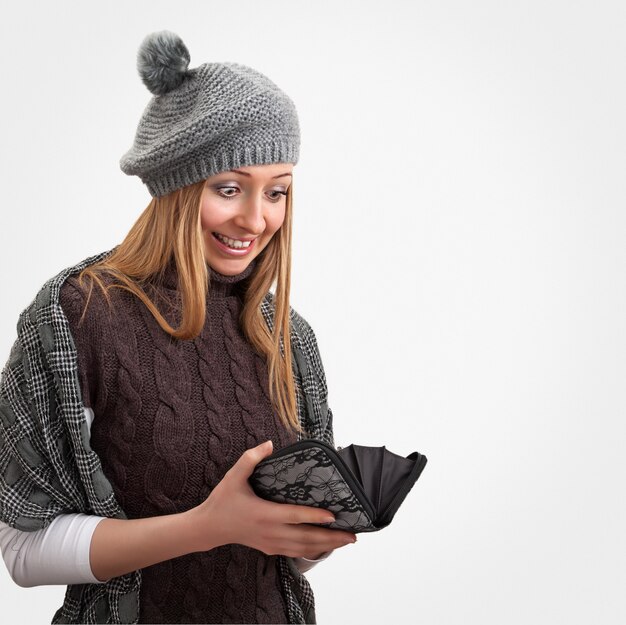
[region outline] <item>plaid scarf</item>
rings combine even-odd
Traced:
[[[19,315],[16,338],[0,377],[0,520],[22,531],[45,529],[58,514],[78,512],[122,519],[128,519],[115,498],[112,486],[103,472],[99,457],[90,447],[78,375],[76,350],[67,319],[59,303],[59,291],[66,278],[113,253],[114,249],[87,258],[62,271],[43,285],[29,306]],[[290,335],[299,419],[307,438],[321,439],[334,447],[332,412],[328,406],[326,380],[314,332],[304,318],[290,308]],[[68,584],[63,604],[53,616],[52,623],[138,623],[141,569],[99,584]],[[316,623],[314,595],[308,581],[289,557],[279,556],[279,574],[288,609],[289,623]],[[274,295],[268,291],[260,306],[271,333],[273,326]]]

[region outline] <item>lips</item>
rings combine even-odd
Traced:
[[[213,235],[218,234],[221,236],[232,239],[237,241],[246,242],[255,240],[257,237],[242,238],[234,237],[217,232],[212,232]]]
[[[217,247],[224,253],[230,256],[244,256],[248,254],[255,248],[256,244],[256,239],[251,241],[248,247],[235,248],[231,248],[224,244],[213,232],[212,235],[213,239]]]

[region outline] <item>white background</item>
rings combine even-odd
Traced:
[[[2,69],[1,154],[2,196],[0,262],[2,291],[0,353],[4,364],[15,337],[18,316],[45,282],[61,270],[120,242],[151,198],[141,182],[120,172],[118,160],[130,146],[141,114],[151,95],[136,74],[135,59],[140,40],[150,31],[168,29],[180,34],[191,53],[191,68],[209,61],[237,61],[263,71],[291,96],[299,110],[302,136],[301,158],[294,172],[295,237],[291,303],[315,329],[326,369],[337,444],[383,445],[402,456],[417,450],[429,457],[427,466],[390,526],[341,549],[307,574],[315,592],[318,623],[379,623],[383,620],[430,624],[626,623],[626,517],[624,491],[626,336],[625,110],[626,5],[595,1],[282,2],[152,2],[29,2],[4,8],[0,24]],[[65,586],[19,588],[1,566],[2,622],[48,623],[64,598]]]

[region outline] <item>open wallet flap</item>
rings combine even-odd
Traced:
[[[424,460],[424,464],[417,463],[417,451],[406,458],[387,450],[385,446],[377,447],[371,447],[352,444],[338,450],[338,454],[357,479],[371,502],[373,508],[376,526],[387,525],[416,481],[425,463],[425,456],[421,455]]]

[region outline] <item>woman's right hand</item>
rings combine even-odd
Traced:
[[[335,515],[322,508],[293,504],[272,502],[257,496],[248,482],[249,477],[258,463],[274,451],[271,441],[246,450],[224,476],[203,503],[188,511],[190,515],[199,546],[198,551],[204,551],[226,544],[235,543],[248,546],[269,555],[283,555],[293,557],[317,558],[320,554],[351,543],[357,537],[352,532],[310,525],[306,523],[320,524],[329,522]]]

